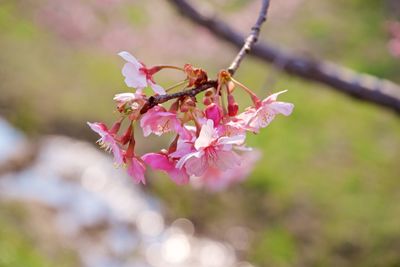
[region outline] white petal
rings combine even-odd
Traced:
[[[288,116],[292,113],[294,106],[292,103],[280,102],[273,102],[268,105],[269,109],[273,110],[274,113],[279,114],[277,113],[282,114],[286,116]]]
[[[287,92],[289,90],[284,90],[273,94],[269,96],[264,100],[261,102],[267,102],[276,101],[278,96],[283,93]]]
[[[139,69],[140,68],[144,66],[133,56],[128,52],[124,51],[121,52],[117,54],[124,59],[126,61],[131,63],[136,66],[135,67]]]
[[[218,143],[218,144],[225,145],[231,144],[232,145],[242,145],[244,143],[246,136],[244,135],[237,135],[233,136],[226,136],[219,138]]]
[[[140,89],[146,87],[147,85],[146,76],[140,72],[138,68],[137,68],[131,63],[126,63],[122,69],[122,73],[125,78],[125,82],[127,86]]]
[[[214,124],[212,120],[208,119],[206,123],[207,124],[203,124],[199,136],[195,142],[195,148],[198,150],[202,148],[208,147],[214,139],[216,135],[216,129],[214,128]]]
[[[120,102],[127,102],[133,100],[134,100],[138,97],[133,93],[119,93],[121,94],[116,94],[113,99],[114,100]]]
[[[149,82],[148,80],[149,84],[155,93],[160,94],[158,95],[162,95],[166,94],[166,93],[163,87],[161,87],[161,86],[150,81]]]
[[[255,150],[251,147],[248,147],[244,145],[240,146],[233,147],[236,149],[234,150],[245,152],[250,152]]]

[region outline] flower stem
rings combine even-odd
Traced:
[[[246,92],[250,95],[252,100],[255,105],[259,104],[260,100],[256,95],[254,92],[253,92],[247,87],[238,81],[231,77],[231,80],[240,87]]]
[[[176,66],[170,65],[159,65],[155,66],[155,67],[161,70],[162,69],[174,69],[182,71],[184,71],[184,69]]]
[[[171,91],[171,90],[184,84],[187,83],[187,79],[184,80],[175,84],[171,86],[164,90],[167,92]]]

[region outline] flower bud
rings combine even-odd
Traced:
[[[211,97],[209,97],[205,96],[203,99],[203,104],[206,106],[210,105],[212,102],[212,101]]]
[[[181,106],[180,107],[181,112],[186,112],[195,107],[196,107],[196,102],[195,98],[191,97],[186,97],[182,102]]]
[[[213,89],[209,89],[205,92],[205,96],[208,97],[210,97],[214,95],[214,90]]]
[[[221,120],[223,115],[222,114],[222,110],[217,104],[213,103],[209,105],[208,105],[206,109],[205,110],[205,114],[207,118],[213,120],[215,126],[219,124]]]
[[[238,112],[239,107],[237,102],[235,100],[233,96],[234,95],[229,94],[228,97],[228,115],[231,116],[236,116]]]

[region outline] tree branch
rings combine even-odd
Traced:
[[[400,114],[400,86],[390,81],[381,79],[367,74],[361,74],[349,69],[328,62],[291,54],[283,51],[265,42],[255,44],[250,54],[277,67],[281,68],[286,72],[304,79],[321,83],[330,87],[349,96],[385,107],[394,111]],[[233,29],[226,23],[214,17],[202,15],[191,5],[185,0],[168,0],[182,15],[188,18],[195,23],[206,28],[217,37],[239,48],[244,44],[244,37]],[[283,68],[280,62],[284,62]]]
[[[258,18],[255,24],[252,28],[252,30],[250,34],[247,38],[245,42],[237,55],[229,67],[228,70],[231,75],[234,75],[245,55],[249,53],[253,45],[257,42],[260,32],[262,24],[266,21],[267,17],[267,14],[269,6],[269,0],[263,0],[261,9],[260,10]]]
[[[252,28],[251,32],[235,58],[229,67],[228,70],[232,76],[233,76],[236,71],[239,67],[241,62],[247,53],[248,54],[250,52],[253,46],[257,41],[262,25],[266,20],[269,4],[269,0],[263,0],[263,3],[259,13],[258,19]],[[216,80],[209,80],[192,89],[179,92],[172,94],[158,95],[150,97],[142,108],[140,112],[142,114],[146,113],[150,109],[158,104],[166,102],[172,99],[180,98],[186,96],[194,96],[212,87],[216,88],[218,83]]]
[[[192,89],[179,92],[171,94],[159,95],[149,97],[147,101],[143,107],[142,108],[140,112],[142,114],[146,113],[147,111],[158,104],[160,104],[168,101],[172,99],[175,99],[180,98],[186,96],[194,96],[208,89],[213,87],[217,88],[217,81],[213,80],[212,80],[205,82],[198,86]]]

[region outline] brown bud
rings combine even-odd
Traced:
[[[214,95],[214,89],[208,89],[207,91],[206,89],[205,95],[206,97],[210,97]]]
[[[182,112],[186,112],[195,107],[196,107],[196,99],[193,97],[186,97],[182,102],[181,106],[180,107],[180,108]]]

